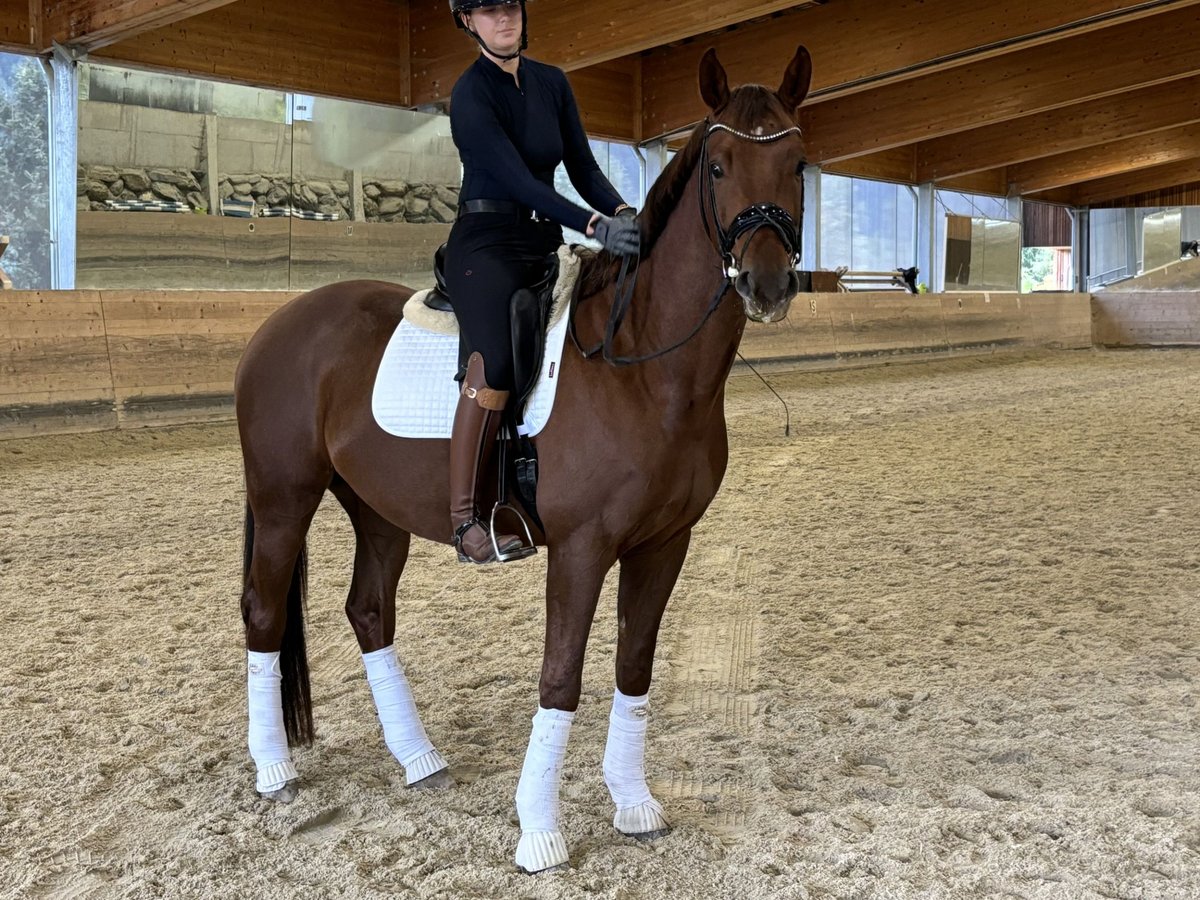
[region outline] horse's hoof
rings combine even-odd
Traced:
[[[424,791],[443,790],[452,788],[456,786],[455,780],[448,769],[443,769],[410,784],[406,784],[406,789]]]
[[[614,827],[623,834],[641,841],[650,841],[667,835],[670,831],[670,827],[663,814],[661,805],[652,799],[637,806],[618,810],[613,821]]]
[[[280,788],[274,790],[259,792],[261,797],[264,799],[287,804],[293,802],[299,794],[299,786],[294,782],[288,782]]]
[[[452,787],[454,783],[448,772],[448,763],[435,748],[405,766],[406,782],[406,788],[423,789]]]
[[[523,873],[532,874],[567,869],[569,858],[565,839],[560,831],[553,832],[522,832],[516,855],[516,865]]]

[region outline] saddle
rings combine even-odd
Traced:
[[[514,388],[505,411],[502,428],[508,433],[510,440],[498,442],[497,456],[500,475],[497,509],[509,507],[503,500],[509,493],[509,477],[515,477],[515,487],[524,507],[539,529],[544,529],[536,508],[536,491],[538,475],[538,457],[532,441],[521,433],[527,401],[537,385],[544,358],[546,333],[553,305],[555,287],[561,266],[556,252],[546,256],[536,271],[533,284],[516,289],[509,303],[514,375]],[[445,243],[435,251],[434,275],[435,285],[424,300],[425,306],[438,311],[453,312],[445,271]],[[460,326],[457,381],[461,383],[466,373],[467,362],[473,350]]]
[[[506,414],[511,415],[514,425],[522,424],[525,405],[536,385],[543,361],[546,331],[553,304],[554,287],[558,279],[560,266],[557,252],[546,256],[535,274],[535,280],[530,285],[517,289],[510,300],[510,323],[513,353],[514,387]],[[426,307],[443,312],[453,312],[445,275],[445,243],[435,251],[434,268],[435,286],[424,300]],[[465,374],[467,360],[473,350],[468,344],[465,334],[460,327],[459,362],[456,380],[461,381]]]

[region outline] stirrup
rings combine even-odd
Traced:
[[[527,523],[524,518],[516,508],[509,503],[503,503],[498,501],[493,508],[490,521],[489,536],[491,540],[495,557],[498,562],[506,562],[520,560],[536,554],[537,550]],[[501,552],[496,537],[496,521],[497,513],[504,509],[512,511],[525,533],[526,543],[506,553]]]

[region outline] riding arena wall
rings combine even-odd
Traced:
[[[299,293],[295,290],[212,291],[79,290],[46,292],[5,292],[0,298],[0,438],[228,420],[233,416],[232,383],[235,366],[249,338],[270,313]],[[749,362],[777,368],[830,368],[894,363],[968,354],[988,354],[1044,348],[1083,349],[1097,345],[1200,345],[1200,295],[1164,293],[1149,301],[1141,295],[975,293],[915,295],[865,292],[798,295],[786,320],[777,324],[748,326],[740,349]]]

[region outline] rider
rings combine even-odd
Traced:
[[[490,527],[479,515],[480,482],[487,466],[510,392],[514,389],[509,305],[513,292],[535,280],[536,267],[563,243],[562,224],[596,238],[609,252],[636,256],[640,242],[635,210],[623,200],[599,168],[590,149],[568,81],[560,69],[521,56],[527,45],[525,0],[449,0],[455,23],[481,45],[481,55],[453,86],[450,127],[464,167],[458,214],[446,247],[445,274],[452,305],[471,352],[454,419],[450,451],[451,524],[460,561],[484,563],[496,560]],[[572,183],[587,203],[608,215],[594,214],[561,197],[553,188],[554,169],[563,161]],[[495,535],[501,555],[517,550],[523,542],[513,535]]]

